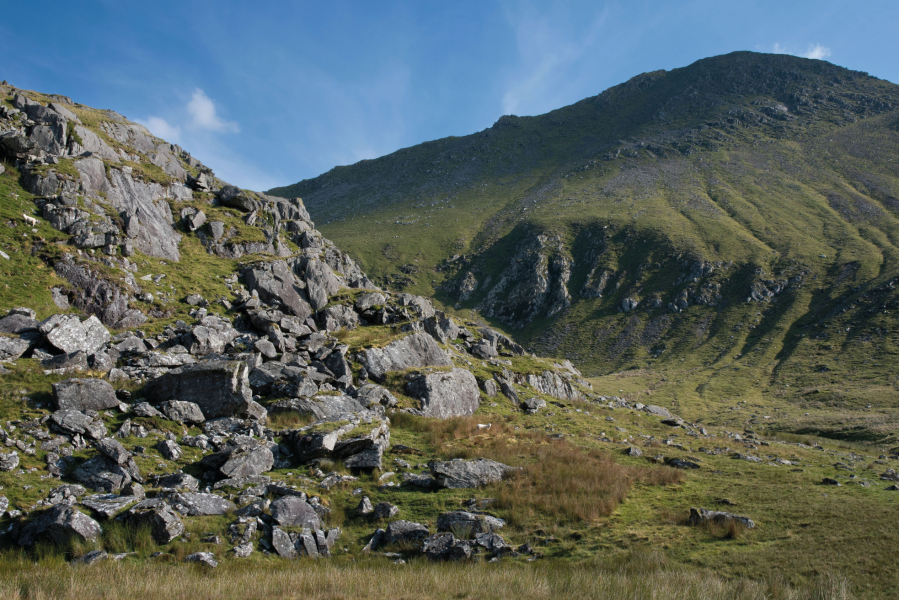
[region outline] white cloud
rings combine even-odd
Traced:
[[[136,119],[136,121],[147,128],[153,135],[171,143],[180,144],[181,136],[181,131],[180,127],[171,124],[161,117],[151,116],[145,120],[141,119]]]
[[[809,44],[805,51],[799,51],[793,48],[786,47],[776,42],[773,47],[772,52],[776,54],[788,54],[813,59],[822,60],[831,56],[831,49],[820,44]]]
[[[196,128],[219,132],[239,132],[239,125],[235,122],[222,120],[218,115],[215,105],[211,99],[200,89],[196,88],[193,93],[191,100],[186,104],[186,109],[191,118],[190,125]]]

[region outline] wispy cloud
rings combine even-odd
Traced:
[[[773,47],[772,52],[776,54],[788,54],[805,58],[822,60],[831,56],[831,50],[827,47],[821,44],[809,44],[806,49],[802,51],[775,43]]]
[[[181,144],[181,131],[180,127],[171,124],[163,118],[155,116],[151,116],[146,119],[137,119],[136,121],[144,126],[154,135],[169,142],[177,144]]]
[[[573,14],[562,5],[549,6],[521,2],[504,5],[505,15],[514,32],[521,66],[513,75],[502,99],[504,114],[535,114],[557,108],[567,99],[566,91],[576,86],[578,77],[572,68],[594,45],[606,20],[606,11],[593,15]]]
[[[190,126],[195,128],[218,132],[231,132],[236,133],[240,130],[238,124],[232,121],[225,121],[218,116],[216,107],[214,103],[201,89],[197,88],[193,93],[191,99],[186,105],[186,109],[191,119]]]

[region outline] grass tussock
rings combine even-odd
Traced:
[[[193,600],[197,598],[215,598],[219,600],[280,599],[333,600],[365,597],[371,599],[421,598],[544,599],[564,597],[618,599],[648,598],[722,600],[848,600],[851,596],[846,581],[832,574],[817,578],[801,589],[779,580],[756,582],[741,579],[730,581],[703,570],[671,569],[662,560],[648,556],[641,559],[632,559],[621,565],[575,564],[548,561],[535,564],[435,564],[417,560],[401,567],[379,559],[362,564],[327,562],[224,561],[214,572],[183,564],[146,564],[105,562],[81,569],[15,559],[0,563],[0,597],[10,600],[79,600],[86,598],[109,600]]]

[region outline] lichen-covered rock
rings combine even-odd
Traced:
[[[235,510],[236,506],[231,502],[219,496],[209,493],[182,493],[176,492],[165,495],[165,500],[177,511],[186,516],[208,516],[223,515]]]
[[[271,503],[270,510],[273,522],[284,527],[295,526],[308,527],[312,529],[321,529],[321,519],[312,506],[302,499],[296,496],[284,496]]]
[[[96,456],[81,464],[72,475],[79,482],[92,489],[109,493],[117,492],[121,490],[132,481],[132,470],[127,466],[120,465],[105,456]]]
[[[89,410],[98,411],[118,407],[119,401],[112,386],[106,380],[87,378],[89,379],[71,379],[53,384],[53,393],[54,405],[58,410],[62,409],[82,411]]]
[[[453,511],[442,513],[437,520],[437,527],[438,531],[449,532],[462,536],[462,532],[466,532],[472,536],[481,533],[497,531],[506,525],[504,520],[489,515],[472,513],[465,511]]]
[[[429,534],[428,528],[422,524],[404,520],[398,520],[390,523],[387,528],[383,536],[381,541],[383,545],[387,545],[401,543],[419,543],[425,539]]]
[[[50,415],[50,423],[58,429],[66,433],[74,433],[86,435],[94,439],[99,440],[106,437],[106,429],[103,423],[95,420],[81,412],[74,410],[62,409],[64,410],[58,410]]]
[[[178,400],[193,403],[200,407],[206,419],[231,416],[245,409],[252,398],[252,394],[248,380],[246,363],[238,361],[225,361],[209,360],[176,368],[145,385],[145,394],[151,401],[162,402]]]
[[[439,533],[427,538],[424,542],[422,548],[422,552],[429,560],[436,561],[465,560],[471,558],[471,546],[470,542],[456,539],[452,533]]]
[[[184,525],[177,513],[160,498],[153,498],[144,500],[132,508],[126,515],[126,521],[137,527],[149,526],[154,541],[159,544],[168,544],[184,532]]]
[[[4,336],[0,336],[0,361],[9,361],[17,359],[23,355],[30,347],[30,343],[26,339]]]
[[[205,419],[202,411],[198,405],[192,402],[173,400],[162,404],[162,410],[169,419],[183,423],[202,423]]]
[[[62,352],[69,353],[83,351],[88,355],[93,354],[102,348],[112,337],[99,319],[93,315],[83,322],[75,315],[54,315],[39,324],[39,330],[50,344]]]
[[[420,376],[407,383],[406,390],[409,395],[420,400],[421,404],[420,410],[424,416],[446,419],[451,417],[470,416],[477,410],[480,404],[480,394],[476,379],[472,373],[465,369],[455,368],[448,372],[436,372]]]
[[[17,452],[14,451],[9,453],[0,453],[0,471],[11,471],[18,467],[20,460]]]
[[[283,310],[302,319],[309,317],[312,313],[312,309],[304,296],[303,290],[291,269],[285,261],[281,260],[268,263],[264,263],[255,265],[244,272],[244,278],[249,289],[258,292],[260,299],[268,303],[276,301],[280,304]]]
[[[712,522],[720,524],[727,524],[733,522],[738,523],[750,529],[755,527],[755,523],[748,517],[720,511],[710,511],[704,508],[690,508],[689,522],[693,525],[698,525]]]

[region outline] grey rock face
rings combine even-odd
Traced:
[[[2,336],[0,336],[0,361],[9,361],[17,359],[23,355],[30,348],[30,343],[25,339]]]
[[[83,311],[97,316],[105,325],[112,326],[117,323],[128,309],[128,298],[117,286],[103,278],[98,271],[93,271],[84,266],[78,264],[69,256],[65,256],[53,266],[56,273],[67,281],[74,289],[72,296],[72,304]]]
[[[312,309],[301,293],[298,283],[292,271],[285,261],[273,261],[275,262],[258,265],[244,272],[244,277],[249,289],[257,291],[261,300],[269,303],[276,301],[281,304],[283,310],[302,319],[309,317],[312,313]]]
[[[154,498],[142,501],[127,513],[126,521],[138,527],[148,525],[151,529],[151,534],[156,544],[167,544],[183,533],[184,525],[177,513],[161,499]]]
[[[328,307],[320,313],[322,322],[323,322],[327,331],[332,332],[340,331],[342,329],[353,329],[359,325],[359,318],[357,313],[352,307],[343,305]]]
[[[98,523],[86,515],[69,506],[60,505],[43,512],[33,521],[24,527],[18,536],[18,545],[27,546],[42,538],[46,539],[55,545],[66,545],[72,536],[78,536],[85,540],[94,540],[102,533],[102,529]]]
[[[272,469],[274,462],[274,458],[272,452],[266,446],[260,446],[253,449],[233,453],[228,460],[219,470],[225,477],[230,478],[248,477],[257,476]]]
[[[487,459],[476,459],[465,461],[461,460],[453,461],[430,461],[428,466],[439,487],[448,488],[473,488],[501,481],[505,476],[516,469],[507,465]]]
[[[440,515],[437,520],[437,527],[438,531],[449,532],[462,536],[461,532],[465,532],[471,535],[496,531],[502,528],[506,524],[503,520],[489,515],[472,513],[465,511],[452,511]]]
[[[288,365],[278,362],[267,362],[257,367],[249,374],[248,381],[253,390],[266,394],[270,392],[274,383],[283,381],[294,380],[306,374],[306,369],[301,367]],[[313,382],[312,386],[314,389],[311,394],[318,392],[318,388]]]
[[[87,355],[80,350],[75,352],[67,354],[62,354],[41,360],[41,366],[58,374],[62,373],[64,374],[87,371],[88,367]]]
[[[105,456],[120,466],[128,466],[131,458],[131,453],[126,450],[117,440],[107,437],[97,442],[97,449]]]
[[[168,460],[177,460],[181,458],[182,452],[179,447],[178,444],[170,440],[163,440],[157,443],[156,448],[163,457]]]
[[[114,388],[106,381],[99,379],[71,379],[53,384],[53,395],[55,407],[59,410],[75,410],[80,411],[91,410],[98,411],[118,407],[119,401],[116,397]]]
[[[200,407],[206,419],[230,416],[245,409],[252,397],[252,393],[248,382],[246,362],[219,361],[212,360],[178,367],[145,385],[145,393],[152,401],[161,402],[179,400],[193,403]]]
[[[199,481],[195,478],[188,474],[180,473],[176,473],[160,477],[156,480],[156,484],[160,487],[166,489],[171,489],[186,490],[190,492],[196,492],[199,487]]]
[[[68,433],[76,433],[85,435],[98,440],[106,437],[106,429],[102,422],[96,421],[77,410],[59,410],[51,414],[50,419],[51,424],[61,431]]]
[[[370,293],[362,294],[355,300],[355,307],[357,311],[364,312],[378,306],[382,306],[386,304],[386,299],[384,295],[378,292],[372,292]]]
[[[284,496],[271,503],[270,507],[272,519],[276,524],[283,526],[299,526],[308,527],[312,529],[320,529],[322,525],[320,518],[311,505],[299,497],[293,496]]]
[[[295,546],[295,542],[288,533],[276,527],[272,529],[272,546],[280,557],[285,558],[292,559],[298,556]]]
[[[438,343],[446,344],[459,337],[460,330],[453,320],[440,311],[436,311],[434,316],[429,317],[423,321],[425,331],[433,337]]]
[[[359,360],[375,380],[382,381],[388,371],[393,371],[430,366],[453,366],[450,358],[437,344],[432,337],[423,333],[413,333],[405,338],[392,343],[383,348],[366,349]]]
[[[374,509],[370,500],[366,495],[361,500],[355,511],[357,515],[361,515],[362,516],[370,514],[374,511]]]
[[[381,386],[374,384],[368,383],[363,385],[356,391],[355,398],[363,407],[370,409],[379,405],[385,408],[391,408],[397,405],[398,401],[389,390]]]
[[[202,411],[198,405],[192,402],[175,400],[163,403],[162,410],[169,419],[183,423],[202,423],[205,419]]]
[[[39,326],[39,322],[31,316],[20,314],[14,314],[12,312],[0,320],[0,333],[13,334],[18,334],[24,331],[35,329]]]
[[[521,408],[529,414],[533,414],[537,412],[542,408],[545,408],[547,404],[543,399],[535,397],[527,399],[521,403]]]
[[[399,515],[399,508],[388,502],[381,502],[376,505],[373,510],[373,516],[377,519],[386,519],[395,517]]]
[[[709,522],[721,524],[727,524],[731,522],[737,522],[750,529],[755,527],[755,523],[748,517],[720,511],[712,511],[702,508],[691,508],[690,513],[689,520],[692,525],[697,525]]]
[[[360,404],[358,400],[341,394],[336,396],[334,395],[316,396],[312,398],[295,398],[290,400],[277,402],[271,408],[273,412],[293,411],[303,415],[311,415],[317,420],[321,420],[342,415],[355,414],[370,414],[368,410]]]
[[[421,411],[426,416],[438,418],[446,418],[472,415],[480,405],[480,395],[475,377],[466,369],[455,368],[449,372],[437,372],[421,376],[409,382],[406,387],[407,393],[421,401]]]

